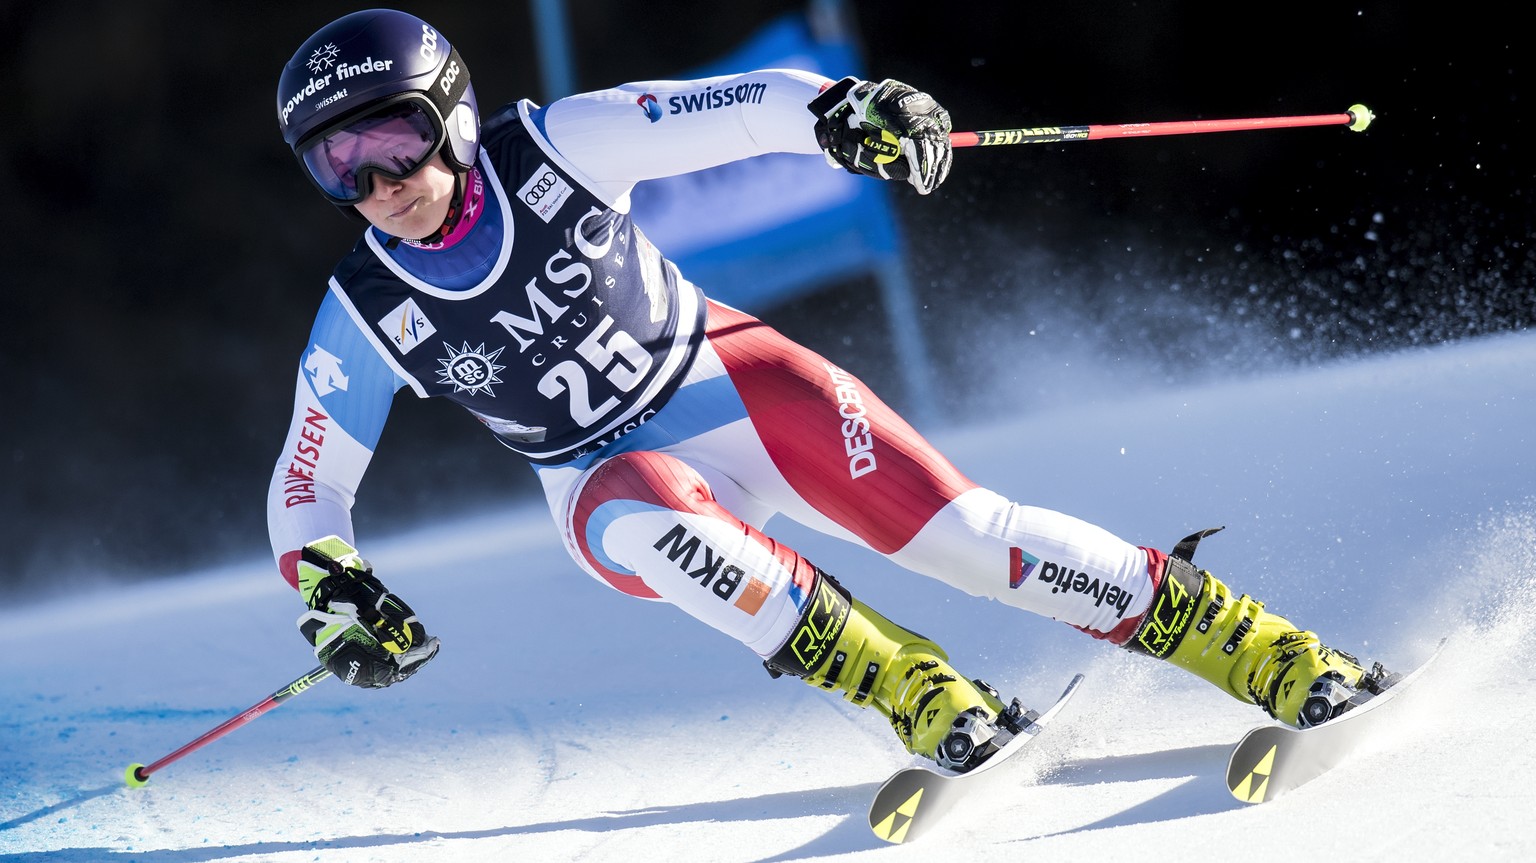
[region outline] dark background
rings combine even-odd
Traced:
[[[892,190],[934,355],[942,416],[919,420],[923,428],[1029,410],[1073,395],[1056,386],[1084,357],[1143,381],[1235,374],[1526,328],[1532,321],[1530,57],[1536,42],[1514,12],[1460,2],[1418,12],[1402,2],[1235,4],[1082,0],[1069,3],[851,3],[869,77],[898,77],[936,95],[963,129],[1332,113],[1364,101],[1379,117],[1363,135],[1338,127],[957,151],[951,181],[934,197]],[[277,134],[273,95],[279,68],[313,29],[359,6],[344,3],[12,2],[0,5],[7,100],[0,170],[5,309],[0,568],[1,596],[55,595],[95,576],[145,577],[265,554],[264,493],[290,410],[297,361],[331,267],[358,232],[309,188]],[[401,397],[356,509],[360,532],[380,532],[530,496],[534,480],[461,410]],[[722,55],[795,2],[655,3],[569,0],[581,90],[669,76]],[[524,95],[542,100],[528,3],[441,2],[402,6],[432,22],[465,56],[484,109]],[[872,283],[851,281],[762,315],[859,374],[898,406],[908,405]]]

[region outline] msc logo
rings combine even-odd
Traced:
[[[484,343],[471,350],[466,341],[462,349],[456,350],[451,345],[444,343],[449,356],[438,359],[442,367],[439,371],[440,378],[438,383],[453,386],[455,393],[469,392],[473,395],[484,394],[495,398],[493,385],[503,382],[496,374],[506,367],[495,362],[505,347],[487,353]]]
[[[660,120],[662,116],[662,111],[655,96],[647,92],[636,99],[637,104],[645,114],[650,122],[654,123]]]

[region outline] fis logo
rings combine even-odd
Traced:
[[[377,326],[401,354],[406,354],[437,332],[435,326],[416,305],[413,299],[408,299],[377,322]]]
[[[662,118],[662,111],[655,96],[649,93],[645,93],[636,99],[636,103],[645,114],[651,123],[656,123]]]

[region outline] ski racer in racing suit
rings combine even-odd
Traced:
[[[281,572],[308,605],[299,626],[321,660],[349,684],[385,687],[418,672],[439,648],[408,604],[387,590],[358,552],[349,511],[398,391],[456,401],[537,473],[560,536],[577,566],[609,587],[638,598],[668,602],[748,648],[776,675],[793,675],[883,713],[907,749],[958,772],[972,768],[1021,727],[1023,708],[954,670],[940,646],[880,616],[838,580],[760,530],[774,513],[879,552],[898,564],[962,590],[1067,623],[1093,637],[1175,663],[1292,725],[1328,720],[1363,678],[1361,665],[1190,564],[1198,533],[1165,554],[1065,514],[1017,503],[966,478],[854,374],[796,344],[752,316],[712,300],[652,244],[628,213],[634,184],[768,153],[800,153],[867,176],[908,183],[925,196],[942,184],[950,168],[949,116],[931,97],[897,81],[870,82],[775,68],[698,81],[647,81],[563,98],[543,106],[520,100],[480,118],[464,60],[432,25],[404,13],[376,9],[343,17],[312,34],[285,68],[277,93],[280,127],[310,178],[333,204],[371,223],[332,275],[298,365],[293,416],[268,492],[270,539]]]

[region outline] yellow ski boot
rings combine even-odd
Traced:
[[[966,772],[982,762],[1029,722],[1025,711],[1017,700],[1005,706],[994,690],[979,681],[968,681],[947,663],[947,654],[933,642],[886,619],[852,596],[829,576],[818,570],[816,583],[797,627],[780,650],[764,663],[772,675],[791,674],[818,688],[843,691],[845,700],[861,708],[872,706],[887,718],[908,751],[930,759],[949,771]]]
[[[1262,707],[1270,716],[1292,726],[1304,728],[1325,722],[1351,707],[1350,700],[1361,688],[1375,692],[1382,682],[1375,676],[1367,677],[1359,661],[1350,654],[1324,646],[1313,632],[1301,630],[1286,619],[1265,610],[1264,605],[1246,594],[1234,599],[1231,591],[1208,571],[1197,570],[1191,561],[1196,544],[1215,530],[1208,530],[1183,539],[1167,559],[1164,576],[1140,625],[1125,647],[1177,664],[1241,700]]]

